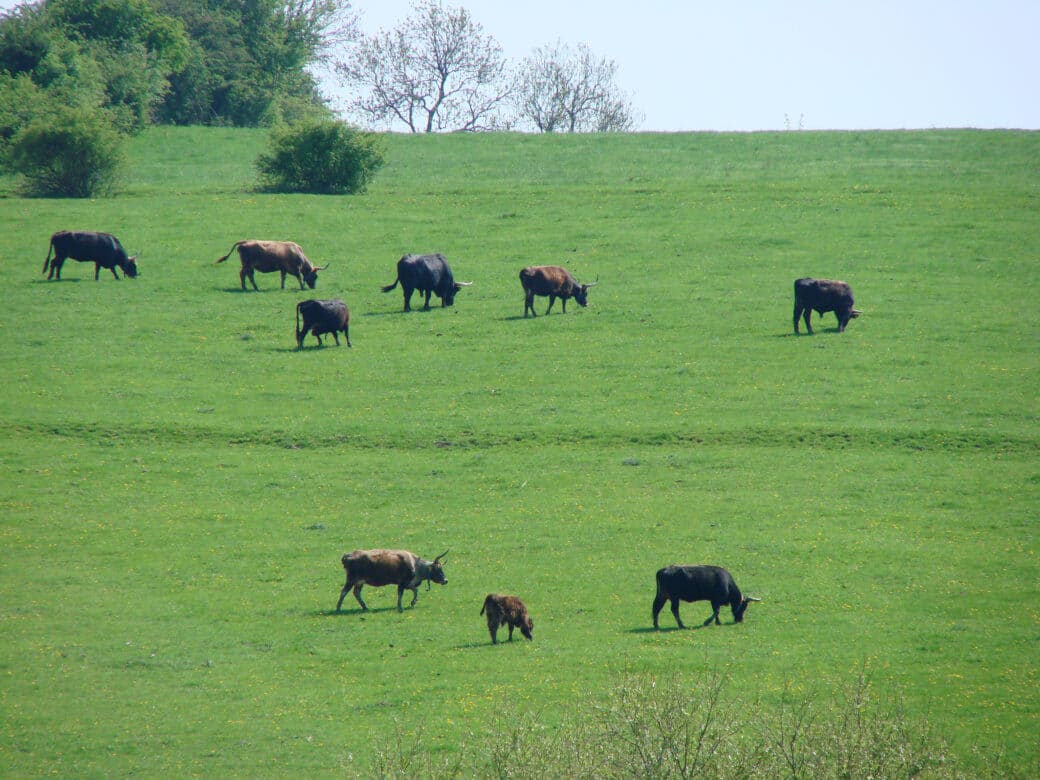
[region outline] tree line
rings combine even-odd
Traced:
[[[310,69],[319,64],[331,69],[351,96],[346,109],[352,119],[371,128],[417,132],[516,130],[543,132],[631,131],[639,121],[628,97],[616,85],[617,64],[593,54],[587,46],[557,43],[538,48],[518,65],[506,61],[501,47],[464,8],[447,6],[442,0],[417,0],[395,30],[362,35],[350,0],[31,0],[0,16],[0,167],[34,177],[33,194],[96,195],[119,164],[119,138],[153,124],[259,126],[336,123],[335,115]]]

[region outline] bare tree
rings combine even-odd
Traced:
[[[351,111],[374,123],[403,123],[412,133],[451,130],[481,130],[494,128],[498,123],[497,112],[512,90],[500,45],[462,8],[448,8],[439,0],[420,0],[412,6],[412,14],[391,32],[382,31],[371,37],[363,36],[345,61],[336,64],[336,70],[344,84],[359,94],[350,104]]]
[[[615,84],[617,66],[614,62],[596,57],[586,44],[579,44],[576,51],[558,41],[552,45],[537,48],[520,66],[514,98],[517,113],[521,121],[529,122],[541,132],[622,132],[634,129],[640,121],[627,97]]]

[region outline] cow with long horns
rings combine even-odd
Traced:
[[[425,580],[429,591],[431,582],[447,584],[441,561],[447,555],[447,550],[432,561],[426,560],[406,550],[375,549],[371,550],[356,550],[342,556],[342,564],[346,572],[346,582],[342,589],[336,608],[338,612],[346,595],[352,588],[355,597],[363,610],[369,609],[361,597],[362,587],[367,584],[375,587],[397,585],[397,605],[399,612],[403,611],[402,595],[405,590],[412,590],[413,596],[410,606],[414,606],[418,597],[418,586]]]
[[[658,628],[658,615],[666,601],[671,601],[671,610],[680,629],[685,628],[679,616],[679,601],[692,602],[706,600],[711,601],[713,613],[703,624],[708,625],[713,621],[719,626],[719,611],[724,604],[730,605],[735,623],[741,623],[749,602],[761,600],[751,597],[744,597],[729,572],[722,567],[706,565],[673,565],[658,570],[656,574],[657,591],[653,604],[653,627]]]
[[[311,289],[315,288],[318,272],[327,269],[329,264],[317,268],[310,262],[298,244],[288,241],[247,240],[235,242],[227,254],[217,260],[216,264],[224,262],[237,247],[241,262],[240,277],[242,289],[246,291],[246,279],[248,278],[255,290],[259,291],[255,281],[254,272],[268,273],[277,271],[281,273],[281,288],[284,290],[286,275],[295,276],[303,291],[305,282]]]
[[[573,298],[581,307],[587,307],[587,291],[597,283],[581,284],[565,269],[559,266],[532,266],[521,270],[519,276],[525,295],[524,317],[528,317],[528,311],[535,317],[534,302],[535,296],[549,296],[549,304],[545,313],[548,315],[557,297],[561,299],[564,314],[565,313],[567,300]]]
[[[410,301],[414,291],[418,291],[425,299],[423,310],[429,311],[431,294],[435,294],[442,300],[442,307],[453,306],[456,294],[464,287],[472,285],[472,282],[455,282],[451,268],[443,254],[408,254],[400,258],[397,264],[397,276],[392,284],[381,287],[382,292],[390,292],[400,283],[404,297],[404,311],[411,311]]]

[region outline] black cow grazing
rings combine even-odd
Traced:
[[[705,565],[673,565],[660,569],[656,574],[657,590],[653,605],[653,627],[658,629],[658,615],[666,601],[671,601],[671,610],[680,629],[685,628],[679,616],[679,601],[692,602],[706,600],[712,602],[713,613],[703,624],[708,625],[713,621],[719,625],[719,609],[726,604],[730,605],[735,622],[742,622],[744,613],[749,603],[760,599],[743,596],[729,572],[721,567]]]
[[[486,616],[489,631],[493,644],[497,644],[497,631],[500,626],[508,624],[509,641],[512,641],[514,628],[519,628],[522,634],[529,640],[533,639],[532,633],[534,625],[523,602],[518,597],[498,594],[488,594],[481,609],[480,614]]]
[[[524,317],[528,317],[528,311],[535,317],[534,302],[535,296],[549,296],[549,304],[545,313],[548,314],[556,298],[561,298],[564,314],[566,310],[566,301],[572,297],[583,307],[587,307],[587,291],[598,282],[584,285],[578,283],[566,269],[558,266],[535,266],[522,269],[519,276],[525,295]]]
[[[312,299],[299,302],[296,308],[296,337],[298,345],[298,349],[302,349],[304,339],[309,330],[318,341],[319,346],[324,346],[320,335],[330,333],[334,336],[337,347],[339,346],[338,331],[344,332],[348,347],[352,347],[349,336],[349,323],[350,313],[345,303],[341,299],[329,300],[318,300]],[[300,326],[301,315],[303,322],[302,330]]]
[[[122,269],[127,277],[134,278],[139,274],[136,263],[137,255],[129,257],[117,238],[111,234],[85,231],[59,231],[52,235],[48,252],[42,271],[47,272],[49,267],[48,281],[52,278],[60,280],[61,269],[67,257],[82,262],[93,262],[95,266],[95,280],[98,280],[101,268],[106,268],[112,271],[115,278],[119,279],[116,266]],[[54,254],[53,261],[51,257],[52,250]]]
[[[795,334],[799,335],[799,317],[804,314],[804,321],[808,332],[811,336],[813,332],[810,321],[811,311],[815,309],[821,318],[825,312],[834,312],[838,320],[838,332],[844,331],[850,319],[859,317],[862,312],[853,308],[854,300],[850,286],[843,281],[807,278],[799,278],[794,283],[794,295],[795,299],[793,321]]]
[[[448,550],[431,561],[423,559],[411,552],[403,550],[376,549],[372,550],[356,550],[342,556],[342,564],[346,572],[346,582],[341,592],[336,608],[338,612],[347,593],[353,588],[355,598],[364,610],[369,609],[361,597],[361,589],[366,584],[376,587],[396,585],[398,590],[397,599],[398,611],[402,611],[402,595],[405,589],[414,592],[410,607],[415,605],[418,595],[418,586],[425,580],[430,588],[430,581],[440,584],[448,584],[441,563]]]
[[[315,289],[318,272],[328,268],[329,264],[319,267],[314,266],[307,258],[298,244],[288,241],[245,240],[234,243],[226,255],[218,259],[215,264],[223,263],[237,247],[241,262],[240,277],[242,289],[246,291],[246,278],[250,280],[254,289],[258,291],[254,275],[255,270],[264,273],[279,271],[281,274],[281,288],[284,289],[286,276],[290,275],[296,277],[303,291],[305,282],[311,289]]]
[[[442,301],[442,307],[452,306],[456,294],[465,286],[470,286],[473,282],[455,282],[451,269],[445,257],[439,253],[422,255],[410,254],[404,256],[397,262],[397,276],[394,283],[380,288],[384,292],[390,292],[400,282],[404,296],[404,311],[411,311],[410,300],[414,290],[418,290],[421,295],[425,295],[424,310],[429,310],[431,292],[435,293]]]

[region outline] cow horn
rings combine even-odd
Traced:
[[[441,554],[435,558],[434,563],[438,563],[441,559],[445,557],[450,550],[450,548],[446,550]]]
[[[761,602],[762,600],[761,598],[753,597],[748,596],[747,598],[746,596],[746,601],[752,602]]]
[[[472,286],[474,282],[458,282],[456,283],[460,286]]]
[[[587,285],[585,285],[587,289],[597,285],[599,282],[598,276],[597,275],[596,281]]]
[[[326,263],[325,265],[321,267],[315,268],[315,271],[323,271],[327,269],[329,267],[330,263]]]

